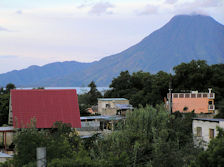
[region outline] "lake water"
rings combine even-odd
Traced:
[[[88,87],[44,87],[44,89],[76,89],[77,93],[78,94],[82,94],[86,93],[91,89]],[[111,89],[108,87],[97,87],[98,91],[100,91],[103,95],[107,90]],[[18,89],[34,89],[32,88],[15,88]]]

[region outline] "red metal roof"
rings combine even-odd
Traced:
[[[13,127],[20,128],[27,127],[27,124],[30,123],[31,119],[36,119],[36,128],[51,128],[56,121],[61,121],[64,123],[70,123],[73,128],[81,128],[80,115],[78,103],[78,98],[75,90],[69,89],[71,90],[50,90],[39,89],[35,90],[11,90],[11,99],[13,118]]]

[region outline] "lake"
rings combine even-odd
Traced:
[[[82,94],[86,93],[91,89],[88,87],[44,87],[44,89],[76,89],[77,93],[78,94]],[[108,87],[97,87],[98,91],[100,91],[103,95],[107,90],[111,89]],[[15,88],[18,89],[34,89],[32,88]]]

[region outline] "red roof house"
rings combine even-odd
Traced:
[[[78,103],[78,98],[75,90],[51,90],[38,89],[34,90],[11,90],[10,103],[10,109],[11,113],[9,113],[9,122],[13,123],[14,128],[22,128],[26,127],[30,123],[32,119],[35,119],[37,128],[51,128],[56,121],[61,121],[64,123],[70,123],[73,128],[81,128],[80,115]],[[11,120],[10,118],[11,115]]]

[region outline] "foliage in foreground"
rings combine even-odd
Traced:
[[[218,136],[210,141],[209,145],[207,150],[200,153],[195,162],[192,166],[197,167],[220,167],[224,166],[224,130],[220,128],[217,128],[218,132]]]
[[[104,137],[93,136],[93,138],[87,139],[80,139],[75,131],[72,130],[68,124],[56,123],[52,129],[48,130],[39,130],[35,128],[23,129],[17,132],[15,141],[16,147],[16,154],[14,157],[13,161],[0,164],[1,167],[8,167],[12,164],[19,167],[32,167],[36,166],[36,147],[40,147],[43,146],[47,148],[47,162],[49,167],[58,167],[95,166],[99,167],[108,166],[110,167],[115,166],[144,166],[167,167],[173,167],[190,166],[194,167],[221,166],[224,164],[224,133],[223,129],[218,129],[219,133],[218,136],[211,141],[206,151],[201,150],[193,145],[191,123],[192,114],[182,115],[181,113],[177,113],[170,115],[165,111],[163,107],[159,106],[155,108],[148,106],[145,108],[140,108],[128,114],[125,122],[120,122],[113,133]]]
[[[190,116],[182,117],[175,117],[174,115],[170,115],[165,111],[163,107],[159,106],[155,108],[148,106],[145,108],[140,108],[131,113],[128,114],[124,125],[121,124],[117,131],[108,136],[104,139],[97,141],[94,151],[94,159],[103,159],[109,162],[114,162],[114,160],[111,161],[111,157],[119,159],[120,160],[116,162],[125,162],[125,166],[162,166],[166,167],[177,166],[187,166],[195,157],[199,150],[193,146],[191,126],[191,120]],[[182,123],[188,121],[190,122],[187,125]]]

